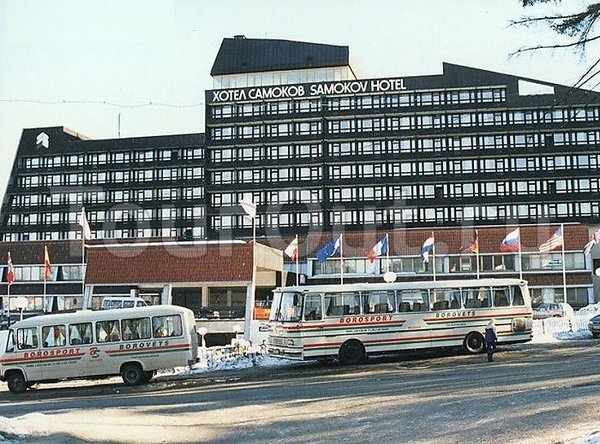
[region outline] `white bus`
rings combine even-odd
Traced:
[[[483,333],[486,324],[492,319],[496,321],[499,343],[517,343],[532,340],[532,308],[527,282],[516,279],[483,279],[477,280],[429,281],[384,284],[365,283],[361,284],[287,287],[275,289],[270,316],[269,353],[273,356],[301,360],[311,359],[328,360],[337,357],[342,364],[359,364],[369,355],[419,349],[462,346],[470,353],[482,353],[485,348]]]
[[[183,307],[170,305],[162,305],[115,310],[95,311],[87,310],[63,314],[45,315],[29,318],[11,325],[0,355],[0,380],[6,381],[11,392],[20,393],[36,383],[78,378],[121,375],[125,384],[134,386],[149,381],[158,369],[190,365],[198,361],[198,339],[193,311]]]

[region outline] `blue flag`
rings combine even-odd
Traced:
[[[320,263],[327,261],[325,260],[335,254],[340,252],[341,242],[341,235],[335,239],[331,241],[323,247],[317,252],[317,258]]]

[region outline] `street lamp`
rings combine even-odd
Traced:
[[[23,318],[23,310],[28,306],[28,302],[27,298],[23,297],[19,297],[14,300],[14,307],[20,310],[20,319],[22,322]]]
[[[245,339],[250,340],[251,322],[253,318],[255,300],[256,284],[256,226],[257,206],[253,199],[251,194],[246,194],[239,203],[252,221],[252,237],[253,241],[252,256],[253,256],[252,263],[252,278],[250,294],[246,304],[245,317]]]
[[[200,327],[198,330],[199,335],[200,333],[201,339],[201,345],[202,349],[206,349],[205,336],[206,335],[208,331],[206,327]]]

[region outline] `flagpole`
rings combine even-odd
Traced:
[[[519,269],[519,276],[521,281],[523,279],[522,266],[522,254],[521,241],[520,232],[520,228],[519,226],[518,247]]]
[[[47,301],[47,285],[46,258],[46,249],[44,252],[44,278],[43,299],[43,313],[46,313]],[[47,247],[48,246],[44,247],[47,248]]]
[[[297,248],[296,255],[296,286],[299,286],[299,248],[298,235],[296,235],[296,244]]]
[[[433,246],[432,251],[432,257],[433,275],[433,281],[436,281],[436,272],[435,253],[435,240],[434,231],[432,231]]]
[[[477,266],[476,271],[477,269],[477,279],[480,279],[480,268],[479,251],[479,247],[478,230],[475,230],[476,248],[477,246],[476,256]]]
[[[389,233],[386,233],[386,247],[387,245],[386,252],[386,262],[387,260],[386,272],[389,272],[390,270],[390,253],[389,255],[390,248],[389,237]]]
[[[567,289],[566,278],[565,257],[565,239],[564,224],[561,224],[562,246],[562,265],[563,287],[563,302],[567,303]]]
[[[340,238],[339,236],[340,242],[340,269],[341,285],[345,284],[344,283],[344,277],[343,258],[343,233],[340,233]]]
[[[10,288],[11,284],[9,283],[7,290],[7,307],[8,305],[7,311],[7,315],[8,317],[7,324],[9,328],[11,324],[10,323],[11,319],[10,314]]]
[[[85,304],[85,250],[85,227],[82,227],[82,266],[81,270],[82,274],[82,304]],[[83,207],[82,209],[82,213],[84,211]]]

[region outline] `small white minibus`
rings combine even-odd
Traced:
[[[2,348],[3,353],[0,357],[0,380],[8,383],[9,390],[14,393],[21,393],[36,383],[90,377],[121,375],[125,384],[133,386],[149,381],[154,375],[156,370],[191,365],[198,361],[198,336],[193,312],[187,308],[171,305],[153,306],[96,311],[86,310],[70,313],[35,316],[11,325]]]

